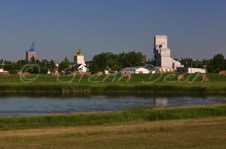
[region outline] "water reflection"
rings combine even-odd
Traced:
[[[226,97],[208,97],[204,99],[200,97],[162,97],[156,96],[158,97],[144,96],[146,97],[140,96],[91,96],[87,97],[62,97],[58,98],[52,97],[0,97],[0,115],[4,116],[11,115],[29,115],[34,114],[38,115],[42,114],[63,113],[86,112],[109,111],[116,111],[135,107],[139,106],[150,107],[159,107],[182,106],[189,106],[209,104],[217,103],[226,102]]]
[[[167,107],[168,103],[168,99],[165,97],[156,97],[154,100],[155,106],[158,107]]]

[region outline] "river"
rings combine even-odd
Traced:
[[[204,97],[206,98],[198,97],[152,97],[130,96],[93,96],[89,97],[65,97],[67,98],[59,97],[0,97],[0,116],[25,115],[34,115],[51,114],[64,113],[87,112],[91,112],[112,111],[117,111],[126,109],[140,106],[151,107],[161,107],[184,106],[191,106],[211,104],[226,102],[226,97]]]

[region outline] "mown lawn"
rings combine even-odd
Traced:
[[[226,117],[216,117],[212,118],[193,119],[181,120],[171,120],[148,122],[139,122],[123,123],[99,126],[81,126],[69,127],[49,128],[45,128],[22,130],[1,131],[0,140],[0,148],[6,148],[25,149],[23,148],[46,149],[69,149],[73,148],[84,149],[119,149],[156,148],[160,149],[171,148],[178,148],[217,149],[222,149],[226,148]]]

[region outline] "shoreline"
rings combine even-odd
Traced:
[[[192,86],[178,85],[133,85],[103,85],[99,86],[91,85],[34,85],[26,84],[24,85],[0,85],[0,95],[6,96],[9,95],[51,95],[74,96],[79,95],[77,96],[84,95],[84,96],[88,95],[92,96],[93,95],[149,95],[196,95],[200,96],[217,95],[226,95],[226,86],[216,87],[218,86],[212,86],[196,85]]]
[[[31,129],[40,128],[54,128],[61,127],[84,126],[97,126],[115,124],[133,122],[142,122],[161,121],[170,120],[193,119],[201,118],[222,117],[226,116],[226,103],[220,103],[222,104],[204,105],[197,106],[191,107],[180,107],[158,108],[154,108],[138,107],[129,109],[116,112],[108,111],[110,112],[82,112],[67,114],[48,114],[44,115],[24,116],[12,116],[0,117],[1,124],[0,127],[0,131],[7,130]]]

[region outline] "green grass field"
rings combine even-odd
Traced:
[[[181,148],[212,149],[224,149],[226,146],[226,117],[217,117],[215,118],[193,119],[184,120],[162,121],[148,122],[142,123],[136,122],[124,124],[97,126],[81,126],[65,128],[61,127],[56,129],[57,128],[23,130],[7,131],[1,131],[0,140],[0,148],[5,149],[11,148],[20,149],[28,148],[37,149],[63,149],[69,149],[73,148],[78,149],[135,149],[142,149],[146,148],[150,149]]]
[[[67,149],[72,148],[80,148],[78,149],[89,148],[99,149],[102,148],[129,148],[127,149],[136,148],[204,148],[226,148],[226,107],[225,103],[220,105],[214,105],[185,108],[154,109],[146,108],[139,108],[113,113],[115,112],[97,113],[83,113],[67,115],[55,115],[20,117],[0,117],[0,148],[16,148],[20,149],[29,148],[45,148],[50,149],[54,148],[58,149],[63,148]]]
[[[20,77],[16,75],[12,75],[8,77],[0,76],[0,94],[8,94],[12,93],[19,94],[30,94],[28,93],[37,94],[78,94],[115,93],[119,94],[126,93],[132,94],[133,93],[141,94],[145,93],[150,94],[165,94],[169,93],[182,94],[226,94],[226,76],[220,76],[217,74],[207,74],[209,81],[203,82],[201,79],[202,74],[191,74],[193,75],[185,74],[185,80],[181,81],[178,81],[177,78],[179,74],[148,74],[132,75],[131,78],[124,78],[123,75],[108,75],[96,76],[98,75],[85,76],[75,75],[77,76],[67,75],[54,76],[41,74],[39,75],[34,75],[34,74],[29,77]]]

